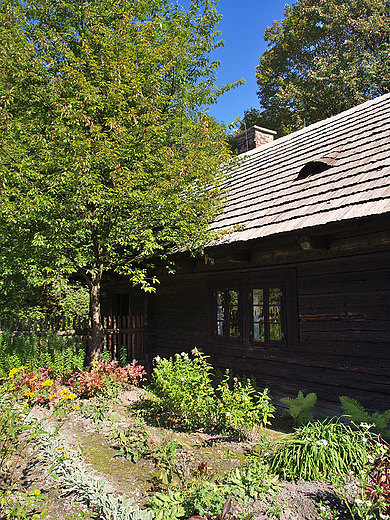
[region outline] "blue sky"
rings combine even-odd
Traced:
[[[212,58],[217,59],[222,63],[218,73],[218,84],[220,85],[244,78],[246,83],[220,97],[217,104],[210,107],[209,111],[210,115],[215,116],[217,120],[228,124],[237,117],[242,117],[244,110],[252,107],[259,108],[255,70],[260,56],[266,49],[266,43],[263,38],[267,25],[271,25],[274,20],[282,20],[286,0],[220,0],[217,7],[218,11],[223,17],[219,25],[222,34],[221,38],[225,41],[224,47],[214,51]],[[286,2],[290,5],[296,2]],[[182,1],[183,6],[188,2]]]

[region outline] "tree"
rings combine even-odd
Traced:
[[[292,7],[286,6],[284,21],[276,22],[266,29],[265,40],[269,42],[257,68],[258,94],[262,109],[257,124],[278,130],[278,134],[285,134],[322,119],[329,117],[369,99],[376,97],[390,91],[390,6],[387,0],[299,0]]]
[[[69,281],[59,276],[56,282],[52,281],[44,285],[30,284],[18,271],[13,275],[8,276],[0,280],[0,314],[1,318],[15,318],[45,319],[59,316],[58,314],[66,318],[70,318],[79,317],[83,319],[88,318],[89,312],[89,293],[85,284],[80,280]]]
[[[177,248],[194,250],[210,238],[207,225],[220,208],[224,195],[220,188],[222,168],[229,160],[224,130],[204,109],[233,84],[218,88],[214,84],[218,63],[210,61],[209,54],[216,46],[218,15],[212,0],[193,0],[188,11],[165,0],[2,0],[0,5],[2,47],[0,51],[0,172],[2,185],[0,228],[2,265],[9,270],[19,269],[38,284],[52,276],[77,272],[86,280],[90,291],[92,331],[91,361],[99,355],[102,343],[102,327],[100,313],[100,290],[103,273],[110,269],[125,274],[148,290],[154,290],[144,263],[156,254],[164,255]]]

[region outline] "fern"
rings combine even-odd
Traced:
[[[301,390],[299,391],[297,397],[294,399],[286,397],[279,400],[290,407],[288,411],[294,421],[294,425],[298,425],[305,424],[313,420],[313,416],[310,410],[313,408],[317,400],[317,397],[315,393],[309,393],[305,397]]]
[[[75,346],[71,339],[63,341],[63,338],[58,338],[57,333],[50,333],[38,335],[32,334],[25,335],[12,334],[8,331],[3,331],[0,336],[0,379],[7,379],[9,370],[25,365],[27,371],[36,371],[39,367],[43,368],[49,366],[53,371],[52,376],[56,378],[58,377],[67,378],[70,372],[84,367],[84,360],[85,354],[82,342]]]
[[[356,400],[347,396],[341,396],[340,400],[344,413],[344,417],[348,418],[352,423],[359,424],[365,423],[373,426],[374,430],[388,438],[390,435],[390,430],[386,429],[390,419],[390,409],[382,413],[376,412],[372,414],[369,414],[360,403]]]

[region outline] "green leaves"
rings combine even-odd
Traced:
[[[207,358],[198,350],[194,348],[192,359],[184,352],[168,359],[155,358],[156,365],[153,370],[150,389],[156,399],[153,404],[157,413],[170,413],[179,417],[182,423],[191,428],[217,428],[222,431],[230,431],[241,432],[247,428],[252,428],[257,425],[266,426],[275,410],[273,406],[267,388],[262,393],[256,390],[254,381],[244,377],[233,377],[228,370],[214,391],[211,380],[213,367],[208,363]]]
[[[224,195],[220,187],[222,171],[229,163],[225,129],[207,114],[207,106],[232,85],[220,88],[215,85],[218,63],[211,61],[209,55],[216,45],[218,17],[213,1],[193,0],[188,11],[166,0],[138,1],[98,0],[86,3],[80,0],[21,2],[4,1],[0,7],[4,45],[0,51],[0,159],[1,204],[0,239],[8,254],[0,258],[0,268],[27,275],[34,269],[43,280],[78,272],[91,287],[99,288],[103,272],[109,270],[125,273],[147,287],[146,276],[139,264],[154,255],[164,254],[178,248],[195,250],[210,239],[208,224],[220,209]]]
[[[345,2],[338,0],[326,1],[301,0],[291,7],[286,6],[284,20],[274,23],[266,29],[265,40],[269,42],[267,51],[261,56],[257,71],[260,103],[264,110],[259,116],[258,124],[279,130],[279,134],[284,134],[338,113],[362,102],[388,92],[390,87],[389,47],[390,27],[389,7],[387,2],[370,0]]]
[[[373,427],[375,431],[388,437],[390,434],[390,430],[386,429],[390,420],[390,409],[382,413],[376,412],[372,414],[369,414],[360,403],[356,400],[347,396],[340,396],[340,402],[344,412],[344,416],[348,418],[353,423],[358,425],[362,423],[367,428]]]
[[[281,402],[289,406],[289,413],[293,419],[295,425],[301,425],[313,420],[313,416],[310,411],[314,406],[317,400],[317,397],[315,393],[309,393],[305,397],[301,390],[299,391],[297,397],[294,399],[286,397],[280,399]]]
[[[367,465],[367,446],[368,432],[357,431],[338,421],[324,420],[302,426],[292,434],[283,438],[278,446],[269,458],[270,470],[285,479],[298,480],[304,479],[309,481],[326,479],[334,482],[344,478],[349,474],[356,475]]]

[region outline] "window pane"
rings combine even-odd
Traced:
[[[281,296],[281,292],[280,288],[270,288],[269,291],[269,305],[279,305],[280,307]]]
[[[264,341],[264,323],[260,323],[262,322],[258,323],[254,323],[254,339],[258,341]]]
[[[239,337],[238,314],[238,291],[229,291],[229,330],[230,336],[235,337]]]
[[[270,322],[280,322],[281,313],[281,309],[280,306],[270,306],[269,309],[269,316]]]
[[[281,325],[280,323],[276,324],[270,324],[270,339],[276,341],[280,341],[282,340],[282,336]]]
[[[269,288],[269,303],[268,307],[270,338],[271,341],[282,341],[281,310],[281,292],[280,288]]]
[[[254,289],[252,297],[253,301],[252,305],[253,323],[253,336],[255,340],[260,341],[264,341],[265,338],[264,333],[264,318],[263,293],[263,289]]]
[[[225,335],[225,296],[223,291],[217,291],[216,296],[217,305],[216,310],[217,331],[217,335],[221,336]]]
[[[225,335],[225,324],[222,322],[218,322],[217,325],[217,334],[222,336]]]
[[[218,306],[222,305],[223,307],[224,303],[224,293],[219,291],[217,293],[217,304]]]
[[[263,290],[261,289],[254,289],[253,292],[253,305],[262,305],[263,303]]]
[[[253,318],[254,322],[258,322],[263,320],[263,307],[257,306],[253,306]]]

